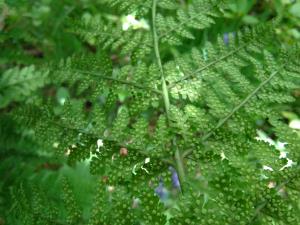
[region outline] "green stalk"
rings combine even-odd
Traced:
[[[165,78],[161,60],[159,49],[159,42],[157,33],[156,28],[156,21],[155,23],[156,17],[156,12],[157,0],[153,0],[152,13],[152,21],[153,37],[155,54],[158,66],[160,71],[161,77],[162,93],[164,101],[165,109],[167,117],[168,123],[169,125],[169,113],[170,105],[169,94]],[[181,186],[181,190],[183,190],[183,183],[185,179],[183,161],[182,163],[182,158],[180,154],[180,152],[176,146],[175,142],[171,144],[173,145],[171,146],[176,147],[175,156],[176,165]]]
[[[177,148],[176,144],[173,144],[173,146],[176,146],[175,157],[176,165],[178,174],[181,187],[181,191],[183,191],[183,184],[185,177],[184,167],[182,159],[183,159],[178,148]]]
[[[159,50],[159,44],[158,37],[156,29],[156,24],[155,20],[156,16],[156,10],[157,0],[153,0],[152,13],[152,18],[153,32],[154,46],[155,54],[158,66],[159,66],[160,73],[161,75],[162,91],[167,116],[168,118],[168,114],[170,106],[169,96],[167,87],[165,79],[160,55]]]

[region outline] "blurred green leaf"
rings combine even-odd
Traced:
[[[65,101],[69,96],[69,94],[68,89],[64,88],[65,87],[60,87],[58,90],[56,95],[57,99],[58,102],[63,105]]]
[[[247,15],[243,17],[243,22],[247,24],[255,24],[259,23],[259,21],[256,17],[248,15]]]
[[[291,6],[290,10],[289,11],[290,13],[297,17],[300,17],[300,2],[298,3],[297,3]]]

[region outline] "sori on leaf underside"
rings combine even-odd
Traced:
[[[29,95],[25,88],[38,88],[45,83],[52,87],[63,85],[69,88],[71,96],[59,105],[54,97],[40,98],[12,112],[15,119],[25,126],[31,127],[35,133],[35,140],[58,155],[66,155],[71,166],[79,161],[90,160],[90,172],[103,178],[96,195],[89,224],[165,224],[168,219],[168,224],[273,224],[299,224],[298,210],[299,193],[295,188],[299,181],[299,167],[295,164],[300,160],[299,149],[299,136],[283,122],[279,108],[295,100],[291,92],[298,87],[300,67],[298,46],[291,50],[278,50],[281,45],[274,40],[276,23],[270,23],[236,32],[226,44],[221,37],[200,47],[195,44],[191,49],[181,49],[185,42],[197,39],[197,34],[210,27],[226,9],[224,1],[212,0],[192,1],[188,4],[167,0],[147,0],[139,1],[104,0],[119,15],[135,12],[136,17],[149,19],[149,27],[130,27],[124,31],[121,24],[108,23],[105,17],[76,22],[69,30],[79,36],[83,41],[96,46],[96,52],[73,56],[47,68],[45,78],[36,72],[37,68],[30,67],[19,70],[9,70],[6,74],[21,73],[22,77],[2,76],[0,82],[6,92],[17,91],[22,95]],[[179,176],[180,191],[175,204],[170,210],[170,219],[166,217],[165,210],[154,190],[162,181],[167,185],[172,182],[171,177],[173,168]],[[265,120],[271,126],[279,140],[287,142],[286,151],[289,157],[279,158],[281,152],[268,144],[255,139],[258,120]],[[75,201],[69,192],[70,186],[64,181],[66,208],[71,206],[67,224],[79,224],[81,220],[80,210],[74,206]],[[33,75],[40,78],[34,86],[26,86]],[[168,48],[177,49],[177,54],[168,53]],[[40,209],[31,213],[38,215],[45,213]],[[22,85],[8,79],[21,79]],[[11,100],[20,101],[19,97],[7,97]],[[50,217],[44,217],[45,221],[51,221]]]

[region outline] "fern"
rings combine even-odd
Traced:
[[[199,31],[207,31],[227,8],[223,1],[207,0],[180,3],[176,1],[117,1],[105,0],[102,4],[107,4],[119,19],[124,14],[135,13],[136,17],[148,19],[150,29],[136,29],[122,30],[122,25],[104,18],[71,23],[69,30],[96,49],[94,53],[77,54],[47,66],[49,73],[31,66],[20,69],[10,69],[1,76],[0,82],[5,100],[2,107],[13,101],[19,101],[46,84],[54,87],[67,86],[71,96],[62,103],[50,96],[41,97],[9,112],[15,122],[34,130],[34,142],[49,152],[55,152],[56,157],[66,157],[69,165],[74,166],[81,161],[89,161],[90,171],[98,181],[89,218],[82,213],[76,201],[76,194],[67,179],[62,180],[65,205],[64,216],[55,214],[55,209],[49,208],[49,214],[42,211],[43,200],[39,194],[27,198],[22,187],[18,189],[18,194],[12,193],[16,206],[14,210],[24,212],[24,224],[207,224],[217,225],[226,224],[299,224],[299,193],[297,189],[299,182],[299,166],[294,163],[299,161],[299,135],[291,130],[282,119],[281,108],[295,100],[291,93],[300,86],[295,81],[299,77],[300,67],[298,46],[291,50],[280,49],[280,44],[274,41],[276,22],[241,30],[225,44],[221,38],[190,49],[180,48],[187,40],[196,39]],[[279,141],[285,141],[288,157],[279,158],[281,152],[265,142],[256,140],[259,119],[264,121]],[[177,192],[173,197],[174,204],[168,208],[154,191],[162,182],[169,187],[173,185]],[[130,56],[129,60],[119,59]],[[168,50],[172,46],[173,52]],[[31,205],[34,210],[30,212]]]
[[[30,96],[33,92],[42,87],[46,84],[46,80],[48,73],[47,71],[41,71],[37,70],[34,66],[30,66],[21,69],[17,68],[10,69],[4,72],[1,77],[0,82],[0,86],[1,90],[0,95],[1,104],[0,107],[3,108],[13,101],[23,101],[26,97]]]
[[[160,38],[162,42],[166,42],[172,45],[180,45],[183,38],[191,39],[195,39],[194,35],[189,30],[194,29],[201,30],[207,28],[214,23],[214,17],[217,17],[221,14],[219,10],[221,8],[218,6],[222,5],[222,1],[213,1],[209,0],[207,1],[197,1],[193,4],[189,4],[186,9],[179,8],[176,12],[176,16],[169,17],[165,17],[159,14],[156,17],[159,35],[159,40]]]
[[[122,24],[107,24],[102,20],[95,18],[93,18],[88,21],[79,21],[71,22],[71,26],[70,30],[74,33],[79,35],[82,39],[98,46],[100,46],[104,49],[109,49],[117,51],[120,51],[120,55],[124,57],[126,56],[130,56],[133,58],[140,58],[151,53],[151,44],[152,40],[150,31],[144,28],[137,29],[129,28],[130,29],[125,31],[121,28]],[[78,25],[74,27],[74,23]],[[119,49],[123,49],[121,51]]]

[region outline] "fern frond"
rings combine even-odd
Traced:
[[[99,46],[105,50],[109,50],[112,52],[117,52],[121,56],[126,57],[130,56],[134,60],[142,58],[150,54],[152,45],[152,38],[150,30],[142,28],[136,29],[131,27],[125,30],[122,28],[122,24],[114,24],[106,23],[100,19],[100,21],[96,18],[89,21],[77,21],[73,22],[69,31],[73,33],[77,34],[85,41],[93,45]]]
[[[131,0],[124,2],[126,1],[118,0],[114,1],[110,0],[104,0],[104,2],[114,8],[117,8],[122,13],[126,14],[130,14],[134,13],[138,15],[138,16],[142,16],[146,14],[150,11],[152,3],[152,1],[150,0],[142,1],[144,0]]]
[[[162,205],[159,201],[158,197],[154,194],[153,190],[150,190],[149,187],[143,186],[143,189],[135,189],[133,194],[129,193],[125,188],[112,186],[105,188],[102,182],[99,182],[98,194],[94,204],[92,217],[89,222],[89,225],[93,225],[104,224],[106,225],[116,223],[121,225],[130,223],[131,224],[143,224],[147,225],[154,224],[166,224],[166,216],[161,213]],[[108,201],[110,201],[110,205],[109,209],[105,210],[103,209],[103,205]]]
[[[222,118],[218,122],[213,129],[208,132],[202,137],[202,141],[205,141],[214,134],[215,131],[221,127],[230,119],[240,110],[247,105],[244,112],[263,118],[273,115],[275,115],[271,112],[265,112],[269,104],[278,102],[283,103],[289,102],[295,100],[287,94],[281,95],[282,94],[277,95],[273,101],[272,95],[273,97],[275,92],[280,93],[282,89],[279,85],[273,85],[270,87],[272,79],[277,76],[280,81],[274,83],[285,83],[286,77],[282,77],[281,73],[286,64],[277,66],[277,70],[270,74],[265,80],[261,80],[261,83],[246,96],[239,104],[234,107],[231,111],[227,109],[225,104],[223,110],[221,107],[222,113],[226,114],[226,110],[228,110],[226,115]],[[227,101],[234,92],[227,91],[219,95],[223,97],[226,96]],[[218,97],[209,104],[215,104],[214,101],[220,106],[221,105],[221,100],[218,101]],[[288,85],[291,91],[295,86],[293,85],[289,86],[287,82],[285,85]],[[213,116],[219,116],[213,112],[212,113]],[[216,109],[216,107],[212,107],[212,105],[208,105],[212,108]],[[263,73],[258,75],[264,77]],[[236,102],[235,101],[234,97],[232,102]],[[222,91],[222,87],[218,90]],[[254,96],[257,99],[253,100]],[[211,100],[207,99],[208,103]],[[273,66],[272,69],[276,69]],[[257,79],[261,79],[259,76]],[[212,96],[210,93],[208,96]]]
[[[29,193],[26,193],[27,190],[22,183],[18,188],[14,188],[11,193],[12,198],[14,202],[14,207],[15,207],[14,211],[17,214],[13,218],[14,218],[13,222],[15,223],[32,224],[43,225],[41,224],[49,225],[53,224],[62,225],[66,225],[63,221],[58,219],[58,215],[57,208],[53,207],[52,202],[50,204],[44,205],[44,202],[46,199],[38,188],[33,185],[30,185],[30,188],[32,196],[28,198]]]
[[[215,130],[222,126],[228,120],[241,108],[246,104],[247,104],[250,99],[260,91],[263,87],[269,83],[274,76],[276,76],[279,71],[275,71],[270,75],[268,79],[267,79],[261,83],[260,83],[258,87],[254,90],[238,105],[224,118],[220,121],[219,122],[216,126],[213,131],[211,131],[203,137],[203,140],[205,140],[211,136]]]
[[[69,183],[67,179],[65,177],[62,181],[63,185],[63,189],[64,193],[63,199],[64,199],[67,210],[67,224],[72,224],[79,223],[79,222],[81,218],[81,213],[78,207],[74,198],[74,195],[71,188]]]
[[[37,90],[45,85],[47,82],[48,71],[37,70],[33,65],[28,67],[20,68],[13,68],[6,71],[1,75],[0,80],[0,109],[6,106],[10,103],[14,101],[22,101],[24,100]]]
[[[104,3],[107,3],[110,7],[118,9],[121,13],[126,14],[135,14],[139,17],[145,16],[151,9],[152,4],[152,0],[141,1],[143,0],[130,0],[125,2],[120,0],[113,1],[111,0],[104,0]],[[159,7],[166,9],[174,9],[178,8],[178,4],[176,1],[168,0],[161,0],[158,4]]]
[[[105,0],[117,17],[97,15],[78,23],[70,29],[82,37],[91,52],[63,59],[59,65],[51,66],[51,72],[48,77],[54,90],[62,87],[69,91],[68,97],[63,101],[57,101],[57,96],[51,95],[12,110],[8,116],[12,116],[16,124],[28,127],[36,144],[66,160],[70,167],[81,161],[88,165],[93,178],[101,180],[95,196],[94,205],[89,224],[186,224],[190,225],[209,224],[213,225],[234,224],[267,224],[271,222],[290,225],[299,224],[298,209],[299,191],[294,189],[300,184],[298,167],[293,162],[300,160],[299,145],[299,135],[288,128],[281,118],[282,108],[294,101],[291,92],[296,88],[300,71],[299,51],[277,51],[274,27],[265,25],[235,33],[226,44],[220,36],[215,42],[204,43],[203,48],[184,49],[176,48],[188,39],[196,38],[196,32],[209,28],[225,7],[222,0],[181,1],[159,0],[134,1]],[[17,212],[23,208],[24,221],[29,224],[35,222],[48,224],[54,213],[46,214],[40,206],[44,198],[40,193],[33,195],[32,201],[20,190],[15,208]],[[67,219],[51,221],[55,223],[82,224],[86,222],[68,180],[63,180],[65,206],[62,215]],[[113,19],[131,13],[139,18],[151,19],[151,25],[145,29],[124,27]],[[273,136],[273,142],[286,141],[285,152],[261,140],[257,130],[265,126]],[[170,190],[173,205],[167,211],[155,191],[165,184]],[[41,86],[35,85],[34,91]],[[169,45],[174,45],[169,52]],[[7,82],[4,78],[0,84]]]
[[[202,30],[209,27],[214,23],[214,17],[218,17],[220,14],[220,7],[217,7],[223,2],[216,0],[207,0],[203,1],[197,1],[187,5],[187,9],[177,9],[175,18],[171,16],[165,17],[159,14],[157,16],[157,23],[159,36],[158,36],[161,41],[173,45],[180,45],[183,38],[190,39],[194,39],[194,36],[191,32],[192,29]]]
[[[204,71],[213,68],[219,64],[223,62],[232,62],[236,66],[240,67],[245,66],[245,59],[247,62],[247,57],[251,54],[253,55],[260,52],[269,41],[271,41],[275,34],[275,31],[272,24],[267,24],[270,26],[262,25],[252,30],[246,29],[242,32],[237,33],[237,38],[232,37],[231,42],[229,46],[225,44],[221,41],[220,36],[214,48],[211,43],[207,42],[203,50],[207,50],[206,56],[198,50],[196,48],[192,49],[189,57],[180,58],[176,59],[176,64],[178,65],[178,69],[182,70],[178,77],[180,77],[176,80],[171,80],[170,88],[174,87],[176,84],[186,80],[194,78],[198,76]],[[227,65],[228,68],[231,65]],[[194,70],[190,69],[194,67]]]

